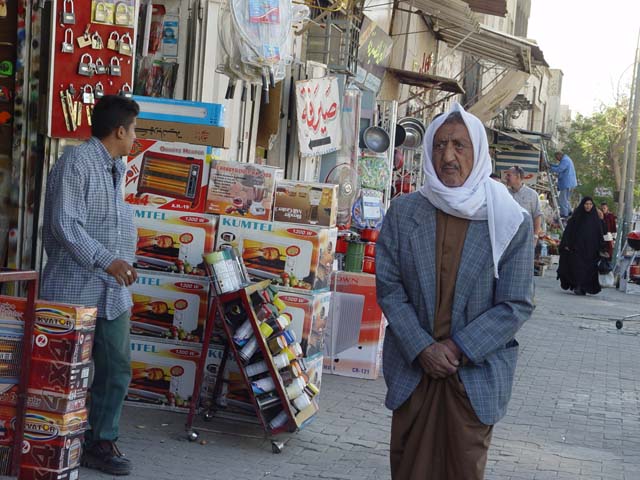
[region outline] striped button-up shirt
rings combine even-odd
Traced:
[[[122,160],[112,158],[102,143],[95,137],[80,145],[68,148],[52,169],[48,180],[44,213],[43,240],[48,259],[42,275],[41,297],[46,300],[97,307],[99,317],[111,320],[126,312],[132,305],[130,292],[105,271],[114,260],[121,259],[132,264],[134,259],[136,236],[131,207],[123,200],[120,187],[126,168]]]

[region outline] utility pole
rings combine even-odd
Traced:
[[[618,229],[618,236],[616,244],[616,254],[619,254],[627,235],[630,231],[633,220],[634,202],[634,191],[638,150],[638,128],[640,117],[640,34],[639,32],[635,61],[633,87],[631,93],[627,126],[629,136],[625,146],[625,163],[624,181],[623,185],[624,193],[622,220],[620,223],[621,228]]]

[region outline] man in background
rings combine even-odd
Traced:
[[[128,287],[136,281],[137,275],[133,265],[136,235],[131,208],[124,201],[121,188],[126,166],[121,158],[130,152],[135,138],[135,121],[140,109],[136,102],[121,96],[107,95],[96,104],[92,117],[92,138],[79,146],[67,148],[52,170],[47,184],[43,229],[43,239],[48,261],[43,272],[41,297],[46,300],[97,307],[98,315],[93,351],[95,369],[89,413],[90,430],[86,432],[82,465],[114,475],[128,475],[131,470],[130,461],[123,456],[116,446],[119,432],[119,422],[124,400],[131,377],[129,332],[132,301]]]
[[[542,232],[542,222],[543,218],[538,195],[535,191],[524,183],[524,178],[525,172],[520,166],[513,166],[506,171],[505,178],[508,189],[515,201],[524,209],[528,212],[533,220],[534,238],[534,242]]]
[[[573,190],[577,185],[577,179],[574,164],[570,157],[562,152],[556,152],[555,157],[559,163],[555,165],[549,165],[552,172],[558,175],[559,204],[561,217],[565,219],[568,218],[571,213],[570,197]]]

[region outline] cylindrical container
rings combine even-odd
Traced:
[[[280,370],[285,368],[290,365],[290,361],[287,354],[286,353],[282,353],[273,357],[273,361],[276,368],[276,369]]]
[[[345,265],[344,267],[345,271],[354,272],[362,272],[362,266],[364,255],[364,243],[358,242],[350,242],[347,248],[347,252],[345,258]]]
[[[269,323],[265,321],[261,323],[259,328],[263,337],[268,338],[274,333],[274,329],[268,324]]]
[[[319,390],[317,386],[316,386],[312,383],[308,383],[304,389],[306,394],[311,398],[315,397],[319,392]]]
[[[238,352],[240,357],[244,362],[248,362],[257,350],[258,346],[257,340],[255,336],[250,339],[242,349]]]
[[[290,362],[290,366],[289,370],[294,377],[298,377],[303,373],[303,369],[300,363],[299,359],[291,361]]]
[[[290,360],[294,360],[298,358],[299,357],[301,357],[303,352],[301,346],[298,342],[294,342],[287,346],[287,347],[285,351],[287,354]]]
[[[259,395],[265,394],[270,392],[276,389],[276,385],[271,377],[265,377],[258,380],[251,382],[252,389],[254,394]]]
[[[347,240],[343,237],[338,237],[336,244],[335,254],[346,254],[348,246],[348,244]]]
[[[375,258],[374,258],[366,256],[364,258],[362,267],[362,271],[366,273],[375,274]]]
[[[269,425],[270,429],[274,430],[283,426],[288,422],[288,416],[284,410],[281,412],[269,422]]]
[[[248,275],[241,256],[237,248],[233,247],[226,247],[221,250],[225,252],[225,259],[229,261],[227,265],[234,273],[235,281],[237,285],[237,289],[249,283]]]
[[[295,341],[295,334],[287,329],[281,334],[269,340],[268,344],[270,351],[274,354],[281,352],[282,350]]]
[[[284,332],[291,322],[289,314],[282,314],[277,317],[272,317],[268,319],[260,325],[261,332],[262,332],[264,337],[268,338],[275,333],[278,334]]]
[[[286,388],[286,392],[289,399],[292,400],[296,398],[303,393],[306,383],[303,377],[296,377]]]
[[[217,294],[224,294],[236,290],[237,285],[234,280],[234,273],[232,269],[230,272],[223,251],[216,251],[216,252],[212,252],[203,256],[204,260],[210,265],[213,272],[213,282],[214,288]]]
[[[280,299],[276,296],[272,302],[273,304],[278,310],[280,312],[284,311],[286,308],[286,304]]]
[[[372,242],[370,242],[365,244],[364,251],[364,255],[367,257],[375,257],[375,254],[376,244]]]
[[[302,411],[303,410],[311,405],[311,401],[309,397],[306,393],[303,392],[300,396],[296,397],[292,402],[294,406],[298,411]]]
[[[243,347],[253,336],[253,331],[250,319],[246,318],[248,319],[234,332],[233,336],[233,340],[236,345]]]
[[[245,366],[245,371],[248,377],[252,377],[257,375],[268,371],[268,367],[266,361],[261,361]]]

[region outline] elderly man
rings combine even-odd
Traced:
[[[138,277],[133,266],[136,238],[131,207],[125,202],[120,189],[125,176],[125,165],[121,158],[130,152],[135,138],[136,118],[140,109],[135,101],[121,96],[106,95],[97,103],[92,115],[92,137],[81,145],[68,148],[54,166],[49,176],[44,213],[43,238],[48,260],[43,272],[41,295],[43,299],[98,307],[98,317],[94,340],[93,355],[95,370],[92,386],[89,416],[90,429],[85,436],[85,447],[81,461],[83,466],[100,470],[112,475],[129,475],[132,466],[116,446],[119,433],[119,422],[124,400],[131,377],[129,332],[132,301],[128,288]]]
[[[534,240],[542,233],[542,221],[543,217],[540,207],[540,201],[537,193],[531,188],[524,184],[524,170],[518,166],[514,166],[506,171],[505,178],[508,189],[515,201],[530,215],[533,220]]]
[[[550,170],[558,175],[558,183],[559,197],[558,201],[560,210],[561,217],[566,218],[571,214],[570,196],[573,190],[577,185],[577,181],[575,169],[573,162],[570,157],[562,152],[556,152],[555,157],[559,163],[556,165],[550,165]]]
[[[390,456],[393,480],[479,480],[483,478],[493,425],[504,416],[511,393],[518,351],[514,335],[532,313],[533,259],[531,219],[512,198],[505,186],[488,178],[491,167],[485,130],[480,120],[455,103],[452,111],[434,120],[425,134],[424,151],[425,182],[420,191],[394,199],[386,216],[377,245],[377,289],[378,301],[389,323],[383,349],[384,375],[388,390],[385,405],[393,411]]]

